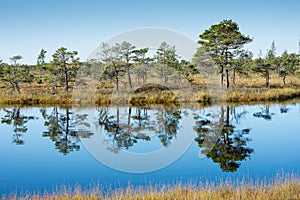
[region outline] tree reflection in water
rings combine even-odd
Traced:
[[[111,145],[112,146],[108,147],[110,151],[118,152],[121,148],[125,148],[127,149],[132,146],[133,146],[134,143],[137,143],[137,140],[140,139],[150,140],[150,138],[146,137],[141,137],[140,135],[136,135],[132,134],[133,130],[131,127],[131,108],[128,108],[128,113],[127,122],[123,121],[125,120],[120,120],[120,110],[118,106],[116,109],[116,114],[114,115],[109,115],[108,112],[109,108],[101,108],[97,111],[99,111],[98,120],[99,125],[102,126],[110,139]],[[123,116],[122,119],[124,119]],[[109,142],[109,140],[106,141]]]
[[[28,131],[28,129],[26,125],[29,120],[33,120],[37,119],[37,118],[33,116],[29,116],[21,113],[21,108],[19,107],[13,107],[15,108],[8,109],[4,108],[3,110],[7,113],[1,118],[1,123],[4,124],[12,125],[13,129],[13,143],[15,143],[17,145],[22,145],[26,142],[21,138],[22,135]]]
[[[158,124],[157,129],[158,137],[159,137],[162,144],[166,147],[170,145],[173,138],[176,137],[177,131],[179,127],[179,123],[181,118],[181,111],[167,110],[162,110],[164,111],[157,112],[156,115],[157,120]]]
[[[285,113],[289,113],[287,112],[291,109],[289,107],[288,109],[286,105],[281,105],[280,108],[280,113],[282,114]]]
[[[130,107],[126,108],[125,112],[120,113],[120,107],[112,108],[107,107],[103,107],[98,109],[98,124],[104,129],[105,133],[108,137],[107,141],[106,141],[109,145],[108,149],[114,152],[118,152],[122,149],[128,149],[138,142],[139,140],[150,141],[152,136],[159,138],[163,146],[166,147],[171,144],[172,140],[175,138],[179,128],[179,122],[181,118],[181,112],[177,110],[171,109],[156,109],[142,108],[136,107],[134,108]]]
[[[53,107],[51,112],[47,114],[47,109],[42,109],[40,110],[45,121],[44,124],[48,129],[48,131],[43,132],[43,137],[49,137],[55,144],[55,148],[61,153],[65,155],[75,150],[77,151],[80,150],[80,138],[78,137],[86,138],[90,137],[92,134],[90,131],[84,130],[90,126],[86,121],[88,114],[80,115],[74,115],[69,107],[61,108]],[[80,129],[77,127],[81,127]]]
[[[275,114],[270,112],[270,107],[269,105],[265,105],[263,109],[262,107],[262,110],[259,112],[254,113],[253,116],[257,118],[262,118],[268,121],[271,121],[272,120],[272,116]]]
[[[234,122],[238,123],[240,119],[246,114],[246,112],[236,113],[235,108],[231,108],[227,105],[225,110],[222,105],[218,114],[209,113],[205,114],[195,114],[194,118],[196,121],[194,128],[195,132],[199,135],[195,139],[201,149],[201,153],[212,159],[214,163],[219,163],[221,169],[226,172],[235,172],[240,166],[242,161],[249,157],[253,151],[253,149],[247,146],[248,142],[250,141],[250,137],[246,137],[249,133],[251,129],[243,129],[239,130],[235,128]],[[213,134],[216,138],[215,144],[211,149],[207,149],[205,145],[205,140],[206,136],[211,137]]]

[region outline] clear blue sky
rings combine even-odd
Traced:
[[[42,48],[48,51],[47,59],[51,59],[51,54],[59,47],[64,46],[71,50],[78,50],[83,61],[99,43],[121,32],[142,27],[158,27],[171,29],[182,33],[195,40],[206,29],[224,19],[231,19],[237,22],[242,33],[249,35],[255,40],[246,47],[257,55],[260,48],[264,53],[275,39],[278,54],[286,49],[290,52],[298,52],[298,43],[300,36],[300,0],[294,0],[225,0],[188,0],[184,1],[168,0],[153,0],[149,1],[139,0],[27,0],[0,0],[0,58],[6,62],[14,55],[19,54],[23,56],[23,63],[32,64],[36,62],[36,57]]]

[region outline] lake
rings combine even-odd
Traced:
[[[300,101],[295,103],[244,105],[218,105],[203,107],[199,105],[130,107],[124,106],[77,108],[47,107],[4,107],[0,109],[0,194],[8,194],[16,192],[52,191],[64,184],[74,188],[77,184],[87,189],[98,184],[106,188],[126,187],[129,183],[135,186],[153,184],[198,181],[214,181],[222,179],[242,180],[247,182],[253,179],[262,179],[272,177],[281,172],[300,175],[300,125]]]

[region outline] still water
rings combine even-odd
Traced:
[[[89,187],[98,184],[106,188],[112,188],[125,187],[129,183],[135,186],[140,185],[196,181],[213,181],[225,178],[249,180],[273,177],[280,171],[300,175],[300,102],[291,104],[251,105],[228,106],[230,105],[203,107],[197,105],[165,107],[161,106],[141,107],[121,107],[73,108],[45,107],[9,107],[0,109],[0,194],[6,194],[18,191],[32,192],[37,191],[51,191],[63,185]]]

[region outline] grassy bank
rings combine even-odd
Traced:
[[[289,100],[291,99],[300,97],[300,88],[246,88],[242,89],[231,89],[218,96],[207,92],[196,92],[196,101],[199,102],[209,102],[213,101],[218,102],[218,101],[229,102],[257,102],[282,101]]]
[[[111,96],[107,96],[94,99],[94,103],[90,100],[85,101],[78,99],[72,99],[72,95],[55,95],[37,96],[15,95],[10,96],[0,95],[0,104],[5,105],[61,105],[84,104],[94,104],[98,105],[117,104],[129,104],[133,105],[156,104],[162,104],[185,103],[211,103],[223,101],[224,102],[263,102],[282,101],[289,100],[295,98],[300,97],[300,89],[267,89],[269,90],[237,91],[233,91],[227,92],[227,95],[223,98],[214,97],[206,92],[196,92],[194,97],[190,99],[182,101],[178,99],[173,95],[169,93],[163,93],[159,94],[155,93],[149,93],[145,95],[140,95],[127,98],[118,98],[120,99],[111,98]]]
[[[2,199],[48,199],[66,200],[75,199],[95,199],[122,200],[120,199],[129,200],[171,200],[179,199],[192,200],[202,199],[217,200],[242,199],[243,200],[285,200],[289,199],[294,200],[300,199],[300,179],[293,176],[285,177],[286,178],[278,177],[274,180],[267,183],[265,182],[255,182],[249,183],[226,181],[218,184],[206,183],[198,185],[191,183],[187,185],[183,185],[179,183],[173,186],[165,185],[134,188],[130,186],[124,189],[119,189],[103,194],[99,186],[89,190],[82,190],[79,186],[74,190],[66,188],[61,189],[54,193],[46,193],[29,194],[19,197],[15,195],[6,196],[2,196]]]
[[[136,87],[130,90],[119,91],[118,94],[114,89],[114,83],[107,83],[97,86],[96,90],[89,88],[84,88],[73,96],[72,90],[67,94],[62,87],[57,88],[57,92],[53,95],[53,91],[49,88],[32,84],[23,85],[20,95],[2,86],[0,92],[0,104],[5,105],[10,105],[14,104],[23,105],[60,105],[83,104],[94,104],[98,105],[115,104],[129,104],[133,105],[156,104],[189,103],[199,102],[202,103],[227,102],[258,102],[283,101],[300,97],[300,79],[295,77],[290,77],[284,86],[280,77],[273,75],[271,87],[266,88],[264,85],[264,79],[256,75],[252,74],[251,76],[246,78],[242,77],[237,78],[235,85],[231,85],[229,89],[219,87],[217,83],[218,79],[217,76],[207,80],[200,77],[194,77],[193,81],[186,85],[180,89],[171,86],[167,87],[157,84],[150,83],[140,87]],[[188,91],[191,87],[195,89],[192,92]]]
[[[5,105],[69,105],[73,104],[72,95],[65,94],[47,95],[49,94],[38,95],[34,95],[26,93],[22,93],[24,94],[14,94],[10,95],[4,94],[0,94],[0,104]]]
[[[116,96],[108,95],[102,95],[98,96],[93,99],[73,99],[72,94],[66,94],[62,93],[53,95],[47,94],[42,95],[22,94],[19,95],[15,94],[12,95],[0,94],[0,104],[5,105],[60,105],[83,104],[94,104],[98,105],[115,104],[130,104],[134,105],[153,104],[190,103],[200,102],[201,103],[210,103],[222,101],[225,102],[259,102],[282,101],[300,97],[300,88],[250,88],[252,89],[247,88],[243,89],[231,89],[225,92],[224,95],[220,95],[207,92],[195,92],[194,96],[191,96],[190,99],[186,99],[182,100],[178,98],[170,92],[163,91],[158,93],[144,93],[135,95],[120,97],[116,98]]]

